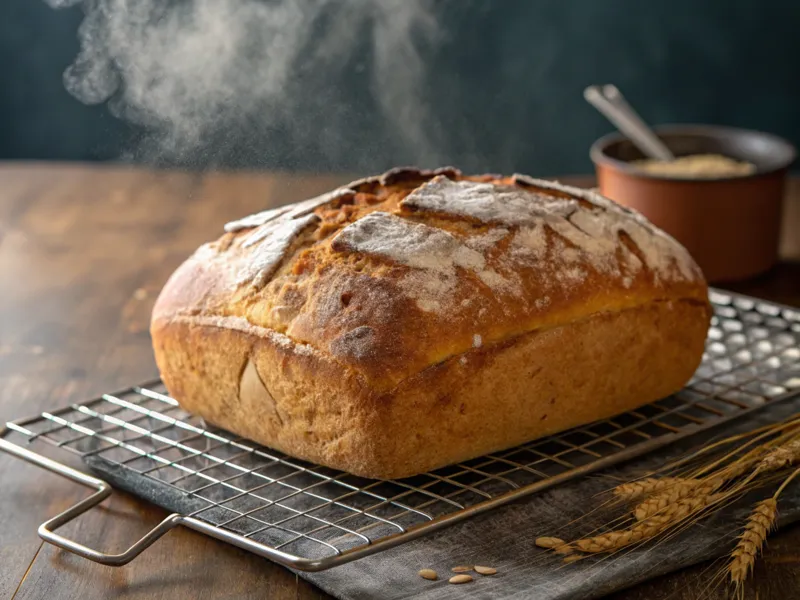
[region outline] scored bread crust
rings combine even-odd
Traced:
[[[403,168],[346,186],[325,196],[232,223],[223,237],[200,248],[170,279],[156,302],[151,327],[156,360],[167,388],[184,409],[230,431],[296,457],[370,478],[402,478],[627,411],[675,392],[691,377],[701,358],[710,315],[706,284],[699,269],[681,246],[638,215],[590,192],[523,177],[482,176],[467,178],[453,169],[427,172]]]

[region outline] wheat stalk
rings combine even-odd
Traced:
[[[719,448],[750,438],[749,440],[742,443],[735,451],[726,453],[721,458],[707,464],[696,473],[695,477],[713,470],[746,448],[759,445],[764,439],[775,436],[778,431],[790,432],[800,426],[800,417],[793,417],[783,422],[765,425],[751,431],[730,436],[707,445],[682,458],[662,467],[659,471],[673,471],[679,467],[719,450]]]
[[[754,451],[754,456],[747,455],[737,458],[730,464],[716,472],[716,476],[724,478],[727,481],[735,479],[743,475],[752,470],[755,465],[759,462],[761,453],[763,455],[763,450],[759,448]]]
[[[760,460],[756,468],[756,474],[778,470],[796,463],[800,460],[800,439],[796,439],[784,444],[776,447]]]
[[[770,531],[775,525],[777,517],[777,499],[790,482],[800,474],[800,467],[785,479],[772,497],[757,503],[748,520],[736,546],[731,555],[732,559],[728,569],[731,581],[738,587],[744,583],[752,569],[756,558],[762,547]]]
[[[618,485],[613,490],[614,495],[623,500],[634,500],[663,491],[673,486],[682,484],[688,480],[678,477],[664,477],[660,478],[647,478]]]
[[[707,497],[719,488],[725,481],[721,478],[715,478],[707,481],[687,479],[675,485],[664,492],[651,496],[635,507],[633,514],[637,521],[642,521],[655,515],[673,510],[681,500],[691,497],[702,498]]]
[[[732,553],[733,559],[728,567],[732,583],[739,585],[743,583],[749,574],[770,530],[774,526],[777,515],[777,501],[773,498],[769,498],[758,503],[750,515],[744,530],[740,537],[736,547]]]
[[[793,417],[783,422],[770,424],[744,434],[735,435],[705,447],[699,450],[685,459],[677,461],[672,468],[708,452],[717,447],[726,445],[754,435],[750,440],[745,442],[732,451],[725,453],[722,457],[707,464],[694,474],[695,478],[713,471],[725,463],[730,463],[718,471],[720,475],[724,474],[729,480],[746,472],[763,457],[775,443],[781,443],[786,439],[791,439],[797,435],[797,429],[800,425],[800,417]],[[747,448],[752,448],[743,455],[740,453]]]
[[[570,545],[583,552],[592,553],[610,552],[629,545],[635,544],[653,537],[689,516],[701,510],[714,500],[718,499],[718,496],[707,494],[706,495],[681,499],[668,507],[661,513],[650,517],[640,522],[630,529],[610,532],[597,536],[578,540]]]
[[[617,485],[612,492],[618,500],[638,502],[633,510],[634,521],[630,527],[568,542],[557,538],[540,538],[536,544],[565,555],[564,562],[576,561],[589,554],[608,553],[663,535],[676,532],[699,519],[706,510],[717,510],[740,498],[748,491],[784,480],[772,496],[756,503],[749,515],[726,568],[718,573],[721,578],[726,575],[741,594],[741,586],[749,576],[770,532],[777,525],[778,497],[791,481],[800,475],[800,416],[796,415],[786,420],[716,442],[658,470],[667,476],[657,477],[652,473],[646,478]],[[795,467],[788,477],[781,470],[791,466]],[[698,464],[698,459],[703,459],[704,464]]]

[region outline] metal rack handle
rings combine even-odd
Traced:
[[[82,557],[101,564],[112,566],[119,566],[127,564],[172,528],[180,524],[182,518],[180,514],[172,513],[125,551],[119,554],[106,554],[74,541],[54,531],[100,503],[111,495],[113,489],[108,483],[9,442],[3,438],[6,429],[0,429],[0,449],[26,461],[77,483],[97,490],[93,494],[39,526],[38,534],[44,541]]]

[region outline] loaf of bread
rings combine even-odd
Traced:
[[[167,389],[184,409],[210,423],[296,458],[370,478],[400,478],[452,464],[639,407],[676,392],[689,380],[701,360],[711,312],[704,276],[684,248],[641,216],[590,191],[521,176],[466,176],[451,168],[429,171],[404,168],[353,183],[316,198],[262,212],[226,225],[222,237],[199,248],[171,277],[157,300],[151,326],[156,360]]]

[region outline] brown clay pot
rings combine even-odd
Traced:
[[[785,182],[789,166],[793,163],[796,153],[792,145],[780,138],[766,133],[725,127],[684,125],[656,127],[656,133],[676,156],[711,153],[749,162],[756,166],[756,172],[749,176],[713,179],[684,179],[644,173],[629,162],[644,158],[636,147],[623,136],[615,134],[604,137],[593,144],[590,154],[595,166],[600,192],[621,204],[635,209],[683,244],[702,268],[708,281],[715,284],[749,278],[769,270],[778,260],[779,235]]]

